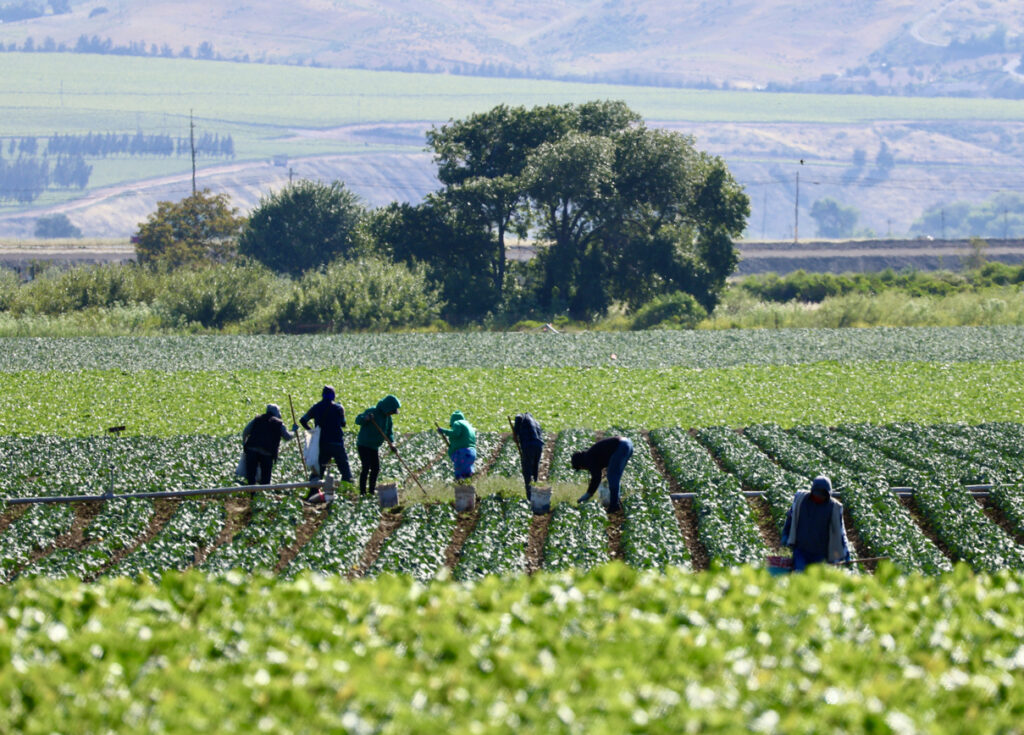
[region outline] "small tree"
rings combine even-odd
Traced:
[[[239,242],[239,252],[264,264],[275,271],[296,276],[339,258],[354,255],[358,229],[366,213],[358,197],[340,182],[328,184],[302,180],[262,199],[247,221]]]
[[[139,228],[133,239],[139,264],[176,266],[213,262],[225,262],[235,255],[237,238],[243,222],[234,208],[229,207],[229,197],[225,194],[212,194],[209,189],[204,189],[178,202],[158,202],[157,209]]]
[[[851,207],[844,207],[831,198],[825,198],[814,202],[810,212],[812,218],[816,221],[818,234],[823,237],[832,238],[839,238],[850,237],[853,233],[859,215],[856,209]]]
[[[60,213],[59,214],[47,215],[40,217],[36,220],[34,231],[35,237],[47,239],[60,238],[82,238],[82,232],[79,228],[72,224],[66,214]]]

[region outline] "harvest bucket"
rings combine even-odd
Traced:
[[[610,497],[610,489],[606,479],[601,481],[598,490],[600,501],[604,508],[608,508],[611,502]]]
[[[793,572],[793,558],[789,556],[768,556],[766,559],[766,565],[771,576],[779,576]]]
[[[533,513],[536,515],[543,515],[549,513],[551,509],[551,487],[531,487],[531,500]]]
[[[383,508],[389,508],[398,505],[398,494],[397,485],[393,483],[388,484],[380,485],[376,488],[380,505]]]
[[[471,485],[455,485],[455,510],[458,512],[464,512],[472,510],[475,507],[476,499],[475,487]]]

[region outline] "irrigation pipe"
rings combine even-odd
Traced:
[[[989,497],[992,484],[982,484],[980,485],[971,485],[963,486],[964,491],[973,497]],[[898,496],[905,497],[914,495],[914,489],[910,487],[890,487],[889,490]],[[698,494],[693,492],[681,492],[677,493],[670,493],[671,500],[686,499],[692,499],[696,498]],[[754,491],[746,490],[741,492],[745,497],[762,497],[766,495],[766,491]],[[833,491],[832,495],[836,497],[842,497],[842,491]]]
[[[179,498],[204,495],[213,495],[248,492],[322,488],[327,496],[333,493],[337,485],[332,476],[327,475],[324,479],[306,482],[259,485],[245,485],[204,489],[173,491],[161,491],[116,495],[45,496],[37,497],[7,498],[3,500],[8,506],[41,503],[63,503],[116,500]]]

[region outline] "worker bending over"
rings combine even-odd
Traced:
[[[616,512],[620,510],[620,488],[621,478],[627,463],[633,454],[634,449],[631,441],[624,437],[611,437],[597,441],[588,450],[571,454],[571,468],[577,471],[590,470],[591,478],[587,490],[577,501],[581,503],[589,499],[599,487],[603,469],[606,473],[610,493],[609,512]]]

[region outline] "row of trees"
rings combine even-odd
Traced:
[[[381,257],[408,267],[422,267],[447,304],[444,317],[459,323],[495,314],[511,316],[564,314],[585,321],[603,315],[614,301],[633,310],[660,295],[687,292],[708,312],[713,309],[738,260],[732,239],[742,234],[750,203],[722,160],[697,150],[691,137],[650,129],[622,102],[604,101],[527,108],[503,106],[431,129],[427,137],[443,187],[418,204],[394,204],[369,212],[344,185],[300,181],[264,198],[247,219],[238,216],[225,196],[201,192],[177,203],[162,202],[136,235],[140,263],[180,265],[203,260],[224,261],[241,254],[294,277],[338,258]],[[537,243],[537,256],[526,264],[510,264],[506,254],[511,236],[530,238]]]
[[[74,188],[84,189],[87,185],[92,172],[92,166],[87,164],[82,156],[61,156],[51,165],[49,160],[21,156],[9,162],[0,158],[0,200],[6,200],[27,203],[34,201],[50,186],[66,189]]]
[[[51,155],[65,154],[70,155],[74,154],[101,157],[117,155],[139,156],[150,155],[169,156],[173,155],[186,156],[191,154],[191,142],[189,138],[171,136],[166,134],[146,135],[139,131],[134,134],[98,133],[89,132],[83,135],[52,135],[47,139],[46,152]],[[234,157],[235,150],[232,136],[204,133],[195,140],[196,155],[206,157]],[[21,139],[20,148],[26,139]]]
[[[105,54],[127,56],[143,56],[167,58],[194,58],[200,60],[224,60],[223,56],[217,52],[209,41],[203,41],[194,49],[189,45],[185,45],[177,53],[169,44],[164,43],[159,46],[142,40],[129,42],[125,44],[116,44],[108,37],[90,36],[82,34],[72,46],[48,36],[38,43],[32,36],[27,37],[20,47],[15,40],[6,45],[0,44],[0,51],[32,53],[72,53]],[[232,57],[234,61],[249,62],[248,54]]]

